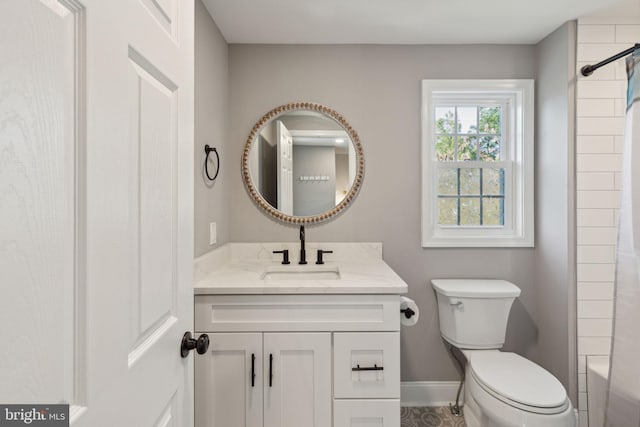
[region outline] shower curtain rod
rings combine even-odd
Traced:
[[[593,65],[586,65],[580,69],[583,76],[590,76],[595,70],[616,60],[626,56],[633,53],[636,49],[640,49],[640,43],[636,43],[634,46],[613,56]]]

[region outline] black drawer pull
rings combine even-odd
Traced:
[[[270,354],[269,357],[269,387],[272,387],[273,373],[273,354]]]
[[[360,367],[359,363],[357,366],[358,367],[352,368],[352,371],[380,371],[384,370],[384,367],[378,367],[375,363],[373,367]]]
[[[255,358],[256,360],[255,354],[252,353],[251,358],[251,377],[252,375],[251,382],[251,386],[254,387],[255,387],[255,376],[256,378],[255,369]]]

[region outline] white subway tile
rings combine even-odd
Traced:
[[[577,31],[577,38],[580,43],[614,43],[616,36],[616,26],[612,25],[579,25]]]
[[[617,191],[607,191],[619,189],[619,182],[624,125],[626,86],[626,72],[623,59],[600,69],[589,78],[579,78],[577,93],[578,98],[576,131],[579,136],[577,142],[577,185],[578,191],[577,231],[578,318],[578,354],[608,354],[610,347],[614,267],[617,230],[615,226],[619,204],[619,195]],[[578,70],[584,65],[598,62],[629,47],[627,37],[637,40],[640,23],[639,19],[585,18],[578,21]],[[586,393],[585,356],[578,356],[580,426],[588,427]],[[635,25],[613,26],[620,23],[627,23]],[[613,44],[612,35],[617,39]]]
[[[615,43],[597,43],[593,44],[583,43],[579,43],[577,50],[577,61],[590,61],[595,63],[599,62],[620,52],[620,45]]]
[[[587,355],[609,355],[611,346],[611,339],[608,337],[578,337],[578,354]]]
[[[613,315],[613,301],[609,300],[604,301],[604,300],[581,300],[577,302],[578,319],[610,319]]]
[[[634,44],[640,42],[640,25],[615,25],[615,43],[625,43]],[[625,46],[620,50],[626,50]],[[633,46],[627,46],[628,48]]]
[[[617,172],[621,171],[622,165],[622,156],[619,154],[578,154],[576,157],[576,163],[577,172]]]
[[[578,374],[578,391],[581,392],[586,392],[586,374]],[[585,353],[580,353],[579,351],[579,354],[583,354]]]
[[[597,136],[593,135],[582,135],[577,137],[577,142],[576,147],[577,153],[606,153],[611,154],[615,153],[615,136],[611,135],[601,135]],[[584,101],[593,101],[591,100],[581,100]]]
[[[577,241],[578,245],[617,245],[617,228],[613,227],[577,227]]]
[[[616,80],[616,73],[614,67],[604,67],[600,68],[595,72],[589,76],[582,76],[580,70],[586,65],[591,65],[595,62],[591,61],[581,61],[576,63],[577,67],[576,73],[578,77],[578,82],[581,82],[583,80],[597,81],[606,80]]]
[[[613,282],[615,275],[615,266],[612,264],[577,264],[577,282]]]
[[[603,81],[582,79],[578,81],[577,95],[578,99],[591,98],[619,98],[621,99],[625,97],[626,91],[626,81]]]
[[[588,401],[586,392],[580,392],[578,396],[578,408],[583,411],[588,410],[587,401]]]
[[[577,117],[610,117],[615,116],[614,99],[578,99],[576,106]]]
[[[612,319],[578,319],[578,336],[583,337],[612,337]]]
[[[614,25],[618,23],[617,19],[609,17],[603,17],[595,14],[593,15],[589,15],[581,17],[577,20],[578,27],[585,25],[601,25],[610,24]],[[578,43],[580,42],[579,33],[579,29],[577,34]]]
[[[601,364],[608,364],[610,359],[606,356],[590,355],[586,357],[587,361],[588,364],[592,363]]]
[[[617,190],[621,190],[622,177],[622,173],[621,172],[618,172],[614,173],[614,189]]]
[[[613,100],[614,102],[614,116],[623,117],[626,115],[626,100],[618,98],[617,98]]]
[[[578,373],[586,373],[586,360],[587,360],[586,356],[582,355],[580,355],[576,358],[578,359],[577,368]]]
[[[616,25],[625,24],[638,24],[639,22],[638,18],[632,15],[626,16],[608,16],[610,17],[602,16],[592,15],[590,16],[581,17],[578,21],[578,26],[583,25],[595,25],[612,24]]]
[[[579,412],[578,410],[578,418],[577,423],[578,427],[589,427],[588,420],[588,411],[584,411],[580,410]]]
[[[624,82],[626,86],[628,79],[626,67],[626,62],[622,59],[610,64],[613,65],[614,73],[615,80]],[[621,45],[621,51],[628,47]]]
[[[611,245],[606,245],[589,246],[579,245],[577,248],[577,263],[615,263],[615,246]]]
[[[614,139],[614,152],[617,153],[622,153],[624,144],[624,136],[620,135],[622,136],[615,136]]]
[[[577,190],[615,190],[615,172],[579,172],[577,175]]]
[[[620,117],[592,117],[588,118],[582,117],[577,118],[577,135],[624,135],[625,119]]]
[[[578,209],[586,209],[593,208],[597,209],[614,208],[618,208],[620,205],[620,191],[599,191],[581,190],[577,192],[577,201],[576,205]]]
[[[613,281],[607,282],[599,282],[579,281],[577,287],[577,294],[578,300],[613,300],[614,294],[614,288]],[[597,265],[608,265],[606,264],[594,264]]]
[[[584,227],[593,226],[597,227],[602,226],[614,226],[614,214],[613,209],[577,209],[577,225]]]

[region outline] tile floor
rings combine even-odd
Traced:
[[[466,425],[463,417],[454,417],[450,412],[449,407],[401,407],[401,427],[466,427]]]

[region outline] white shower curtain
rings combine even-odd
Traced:
[[[622,200],[620,212],[617,255],[614,318],[608,398],[606,414],[606,427],[640,427],[640,50],[636,50],[634,54],[627,58],[628,86],[627,99],[627,109],[623,158],[622,183]]]

